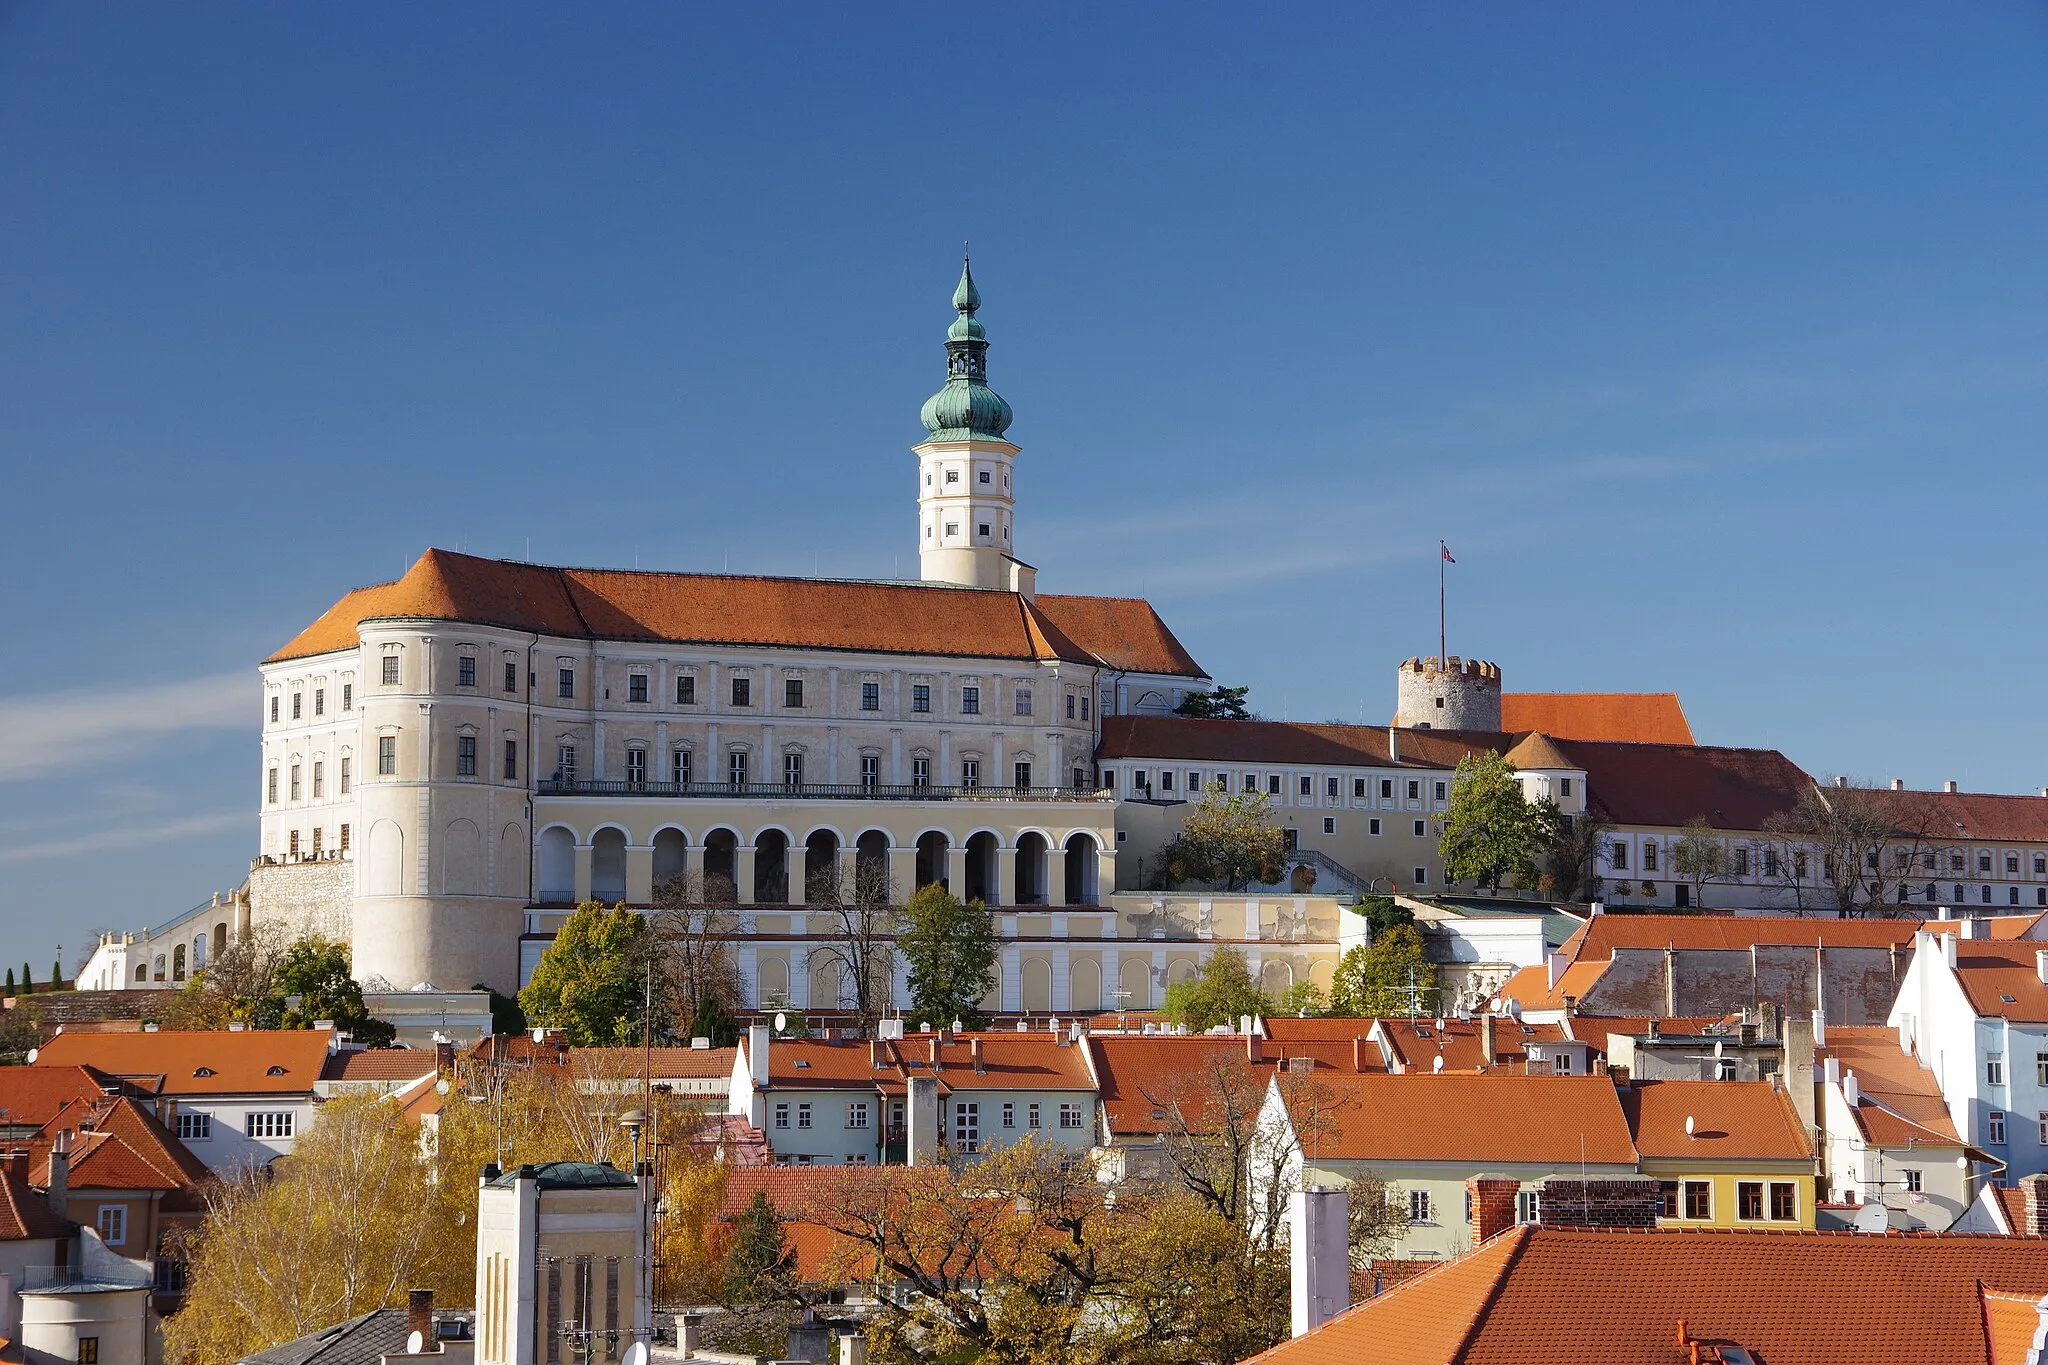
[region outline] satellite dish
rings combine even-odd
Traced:
[[[1685,1124],[1685,1131],[1690,1138],[1695,1135],[1695,1117],[1689,1114],[1686,1119]]]
[[[1443,1071],[1445,1063],[1443,1055],[1440,1053],[1433,1058],[1432,1073],[1439,1073]]]
[[[647,1365],[649,1354],[646,1344],[642,1342],[636,1342],[628,1350],[624,1358],[623,1365]]]
[[[34,1065],[39,1049],[33,1048],[26,1053],[26,1060],[29,1065]]]
[[[436,1082],[435,1090],[438,1094],[445,1096],[451,1092],[451,1083],[444,1078]]]
[[[779,1033],[785,1031],[787,1027],[787,1017],[785,1013],[778,1012],[774,1019],[774,1024],[775,1030]]]
[[[408,1335],[405,1347],[406,1355],[418,1355],[424,1353],[424,1336],[419,1330],[413,1330]]]

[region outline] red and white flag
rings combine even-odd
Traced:
[[[1441,557],[1444,562],[1452,563],[1456,562],[1448,548],[1446,543],[1440,540],[1440,547]]]

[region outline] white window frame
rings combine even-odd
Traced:
[[[109,1247],[125,1246],[128,1208],[121,1204],[103,1204],[97,1208],[95,1224],[102,1241]]]

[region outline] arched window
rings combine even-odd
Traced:
[[[172,954],[172,980],[177,981],[184,981],[186,972],[186,946],[181,943],[174,946]]]

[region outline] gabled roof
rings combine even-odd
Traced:
[[[1433,1075],[1334,1075],[1318,1078],[1335,1103],[1326,1109],[1314,1145],[1320,1159],[1486,1163],[1636,1165],[1638,1158],[1614,1083],[1605,1076],[1566,1077],[1449,1073]],[[1306,1118],[1294,1116],[1298,1131]]]
[[[97,1102],[107,1088],[119,1083],[85,1066],[73,1065],[0,1066],[0,1127],[28,1126],[40,1128],[65,1109],[67,1105]],[[38,1063],[45,1061],[39,1052]]]
[[[37,1050],[35,1068],[85,1065],[110,1075],[133,1080],[148,1093],[172,1095],[311,1093],[327,1061],[332,1030],[168,1031],[112,1034],[60,1034]]]
[[[1550,736],[1538,731],[1525,735],[1512,746],[1504,756],[1506,763],[1518,770],[1575,770],[1579,765],[1560,751]]]
[[[1957,943],[1956,978],[1978,1017],[2001,1017],[2014,1022],[2048,1023],[2048,986],[2040,980],[2035,949],[2031,943],[2005,945],[1995,941],[1965,940]]]
[[[2034,1344],[2043,1324],[2037,1304],[2041,1296],[2004,1294],[1980,1285],[1985,1322],[1989,1365],[2035,1365]]]
[[[409,1334],[407,1309],[402,1307],[377,1309],[242,1358],[240,1365],[377,1365],[383,1356],[403,1353]],[[434,1311],[436,1322],[450,1319],[473,1320],[469,1310]]]
[[[1926,1146],[1944,1143],[1962,1145],[1931,1069],[1901,1049],[1897,1030],[1885,1026],[1846,1027],[1829,1024],[1825,1031],[1825,1045],[1816,1049],[1816,1060],[1836,1059],[1844,1076],[1854,1073],[1860,1094],[1855,1116],[1865,1140],[1880,1147]]]
[[[1502,693],[1502,726],[1507,731],[1537,731],[1564,739],[1691,745],[1695,739],[1676,693]]]
[[[410,1081],[437,1073],[439,1062],[437,1050],[396,1047],[339,1051],[326,1058],[321,1079],[346,1082]]]
[[[69,1104],[45,1124],[35,1138],[23,1144],[30,1157],[30,1183],[40,1186],[48,1185],[50,1154],[61,1132],[73,1133],[68,1182],[71,1188],[146,1191],[192,1190],[210,1177],[207,1167],[158,1121],[147,1105],[129,1096],[101,1097]]]
[[[1681,1322],[1692,1340],[1739,1345],[1767,1365],[1984,1365],[1993,1360],[1979,1284],[2019,1298],[2048,1292],[2048,1240],[1973,1236],[1892,1236],[1843,1233],[1716,1231],[1598,1231],[1538,1225],[1518,1227],[1331,1320],[1318,1330],[1252,1358],[1263,1365],[1523,1365],[1539,1361],[1599,1362],[1603,1365],[1682,1365],[1693,1357],[1678,1343]]]
[[[1771,816],[1791,811],[1814,781],[1779,751],[1680,744],[1625,743],[1556,739],[1556,749],[1585,775],[1588,798],[1599,812],[1618,825],[1682,827],[1699,818],[1716,830],[1758,831]]]
[[[360,622],[379,619],[424,619],[503,627],[560,638],[765,646],[1000,659],[1058,659],[1132,671],[1201,678],[1206,676],[1148,604],[1136,599],[1042,596],[909,583],[559,568],[493,560],[429,548],[399,581],[355,589],[269,658],[273,662],[356,647]]]
[[[1040,1033],[988,1032],[949,1036],[941,1049],[936,1072],[930,1063],[937,1035],[914,1034],[900,1041],[773,1040],[769,1050],[770,1086],[781,1089],[839,1089],[902,1092],[913,1075],[937,1075],[940,1093],[977,1090],[1094,1090],[1082,1047],[1057,1044],[1051,1036]],[[975,1040],[982,1046],[982,1066],[977,1070],[971,1058]]]
[[[1908,919],[1851,919],[1725,914],[1676,915],[1611,913],[1595,916],[1561,949],[1579,961],[1609,960],[1617,947],[1659,949],[1746,951],[1757,945],[1889,948],[1909,946],[1920,922]]]
[[[1355,1059],[1363,1061],[1368,1071],[1385,1075],[1385,1064],[1378,1047],[1365,1039],[1371,1020],[1268,1020],[1272,1039],[1261,1042],[1259,1062],[1249,1061],[1247,1041],[1243,1036],[1192,1035],[1094,1034],[1085,1041],[1095,1059],[1100,1101],[1115,1135],[1152,1135],[1173,1127],[1166,1106],[1178,1105],[1182,1121],[1195,1131],[1206,1131],[1212,1120],[1209,1111],[1218,1067],[1241,1067],[1261,1092],[1269,1076],[1306,1058],[1318,1078],[1339,1072],[1355,1074]],[[1295,1024],[1316,1024],[1344,1030],[1344,1036],[1295,1037],[1288,1029]]]
[[[1636,1147],[1643,1158],[1697,1161],[1707,1166],[1722,1161],[1810,1161],[1812,1152],[1804,1127],[1787,1096],[1768,1081],[1665,1080],[1636,1082],[1621,1094]]]
[[[70,1236],[75,1227],[71,1221],[52,1210],[44,1198],[4,1166],[0,1166],[0,1242],[54,1239]]]
[[[1986,842],[2048,842],[2048,799],[2038,795],[1930,792],[1905,790],[1875,789],[1864,794],[1881,808],[1896,810],[1901,828],[1924,830],[1931,838]]]
[[[1527,1067],[1526,1044],[1566,1041],[1566,1031],[1561,1023],[1528,1024],[1506,1016],[1493,1016],[1494,1060],[1489,1064],[1484,1053],[1484,1019],[1386,1018],[1371,1022],[1388,1043],[1400,1068],[1412,1071],[1435,1071],[1438,1056],[1445,1071],[1507,1070]]]

